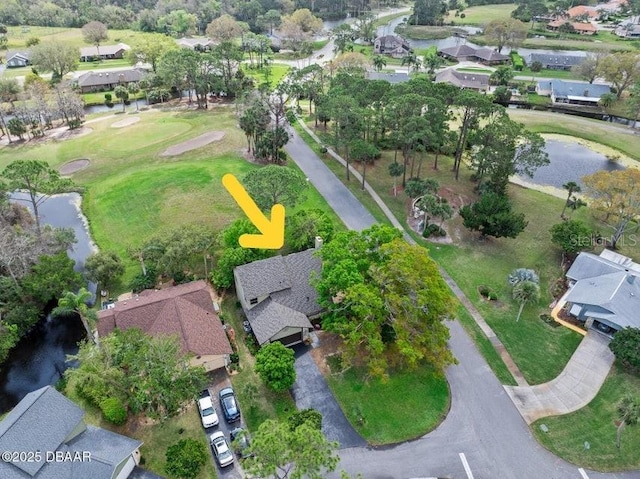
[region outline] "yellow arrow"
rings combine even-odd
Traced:
[[[244,248],[276,249],[280,249],[284,244],[285,208],[282,204],[276,204],[272,207],[270,220],[265,216],[245,189],[233,174],[225,174],[222,179],[223,185],[242,209],[250,221],[257,227],[261,234],[243,234],[239,239],[240,246]]]

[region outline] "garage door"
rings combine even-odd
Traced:
[[[288,336],[286,336],[278,339],[277,341],[279,341],[285,345],[286,346],[291,346],[298,343],[302,342],[302,331],[299,332]]]

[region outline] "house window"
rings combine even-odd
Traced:
[[[253,298],[250,300],[250,304],[252,305],[256,305],[258,303],[258,299],[257,298]]]

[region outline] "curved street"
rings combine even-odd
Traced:
[[[421,438],[394,446],[381,448],[357,447],[339,450],[341,460],[338,471],[343,469],[353,475],[360,473],[367,479],[400,479],[433,477],[503,479],[640,479],[640,471],[604,474],[581,469],[555,456],[539,445],[509,397],[467,334],[456,320],[449,323],[451,332],[450,346],[459,364],[448,368],[446,374],[451,390],[451,409],[445,421],[435,430]],[[354,201],[359,205],[358,211],[365,209],[361,204],[294,130],[291,141],[286,146],[287,152],[348,226],[355,229],[362,229],[373,224],[372,218],[353,216]],[[335,201],[338,194],[350,197],[348,202]],[[412,411],[407,410],[407,421],[411,420]],[[340,473],[334,473],[328,477],[338,478]]]

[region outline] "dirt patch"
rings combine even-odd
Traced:
[[[83,159],[79,159],[70,161],[62,165],[59,169],[60,174],[63,176],[67,176],[82,170],[86,168],[90,165],[90,160],[85,158]]]
[[[140,117],[138,116],[134,116],[136,117],[129,117],[118,121],[111,124],[112,129],[113,128],[122,128],[127,127],[139,122],[140,121]]]
[[[316,331],[320,345],[310,351],[311,356],[316,363],[322,375],[326,377],[331,372],[326,360],[326,357],[336,353],[341,345],[342,341],[338,335],[324,331]]]
[[[169,156],[176,156],[195,149],[203,147],[210,143],[220,141],[225,136],[225,132],[221,131],[212,131],[189,140],[172,146],[168,148],[159,155],[164,157]]]

